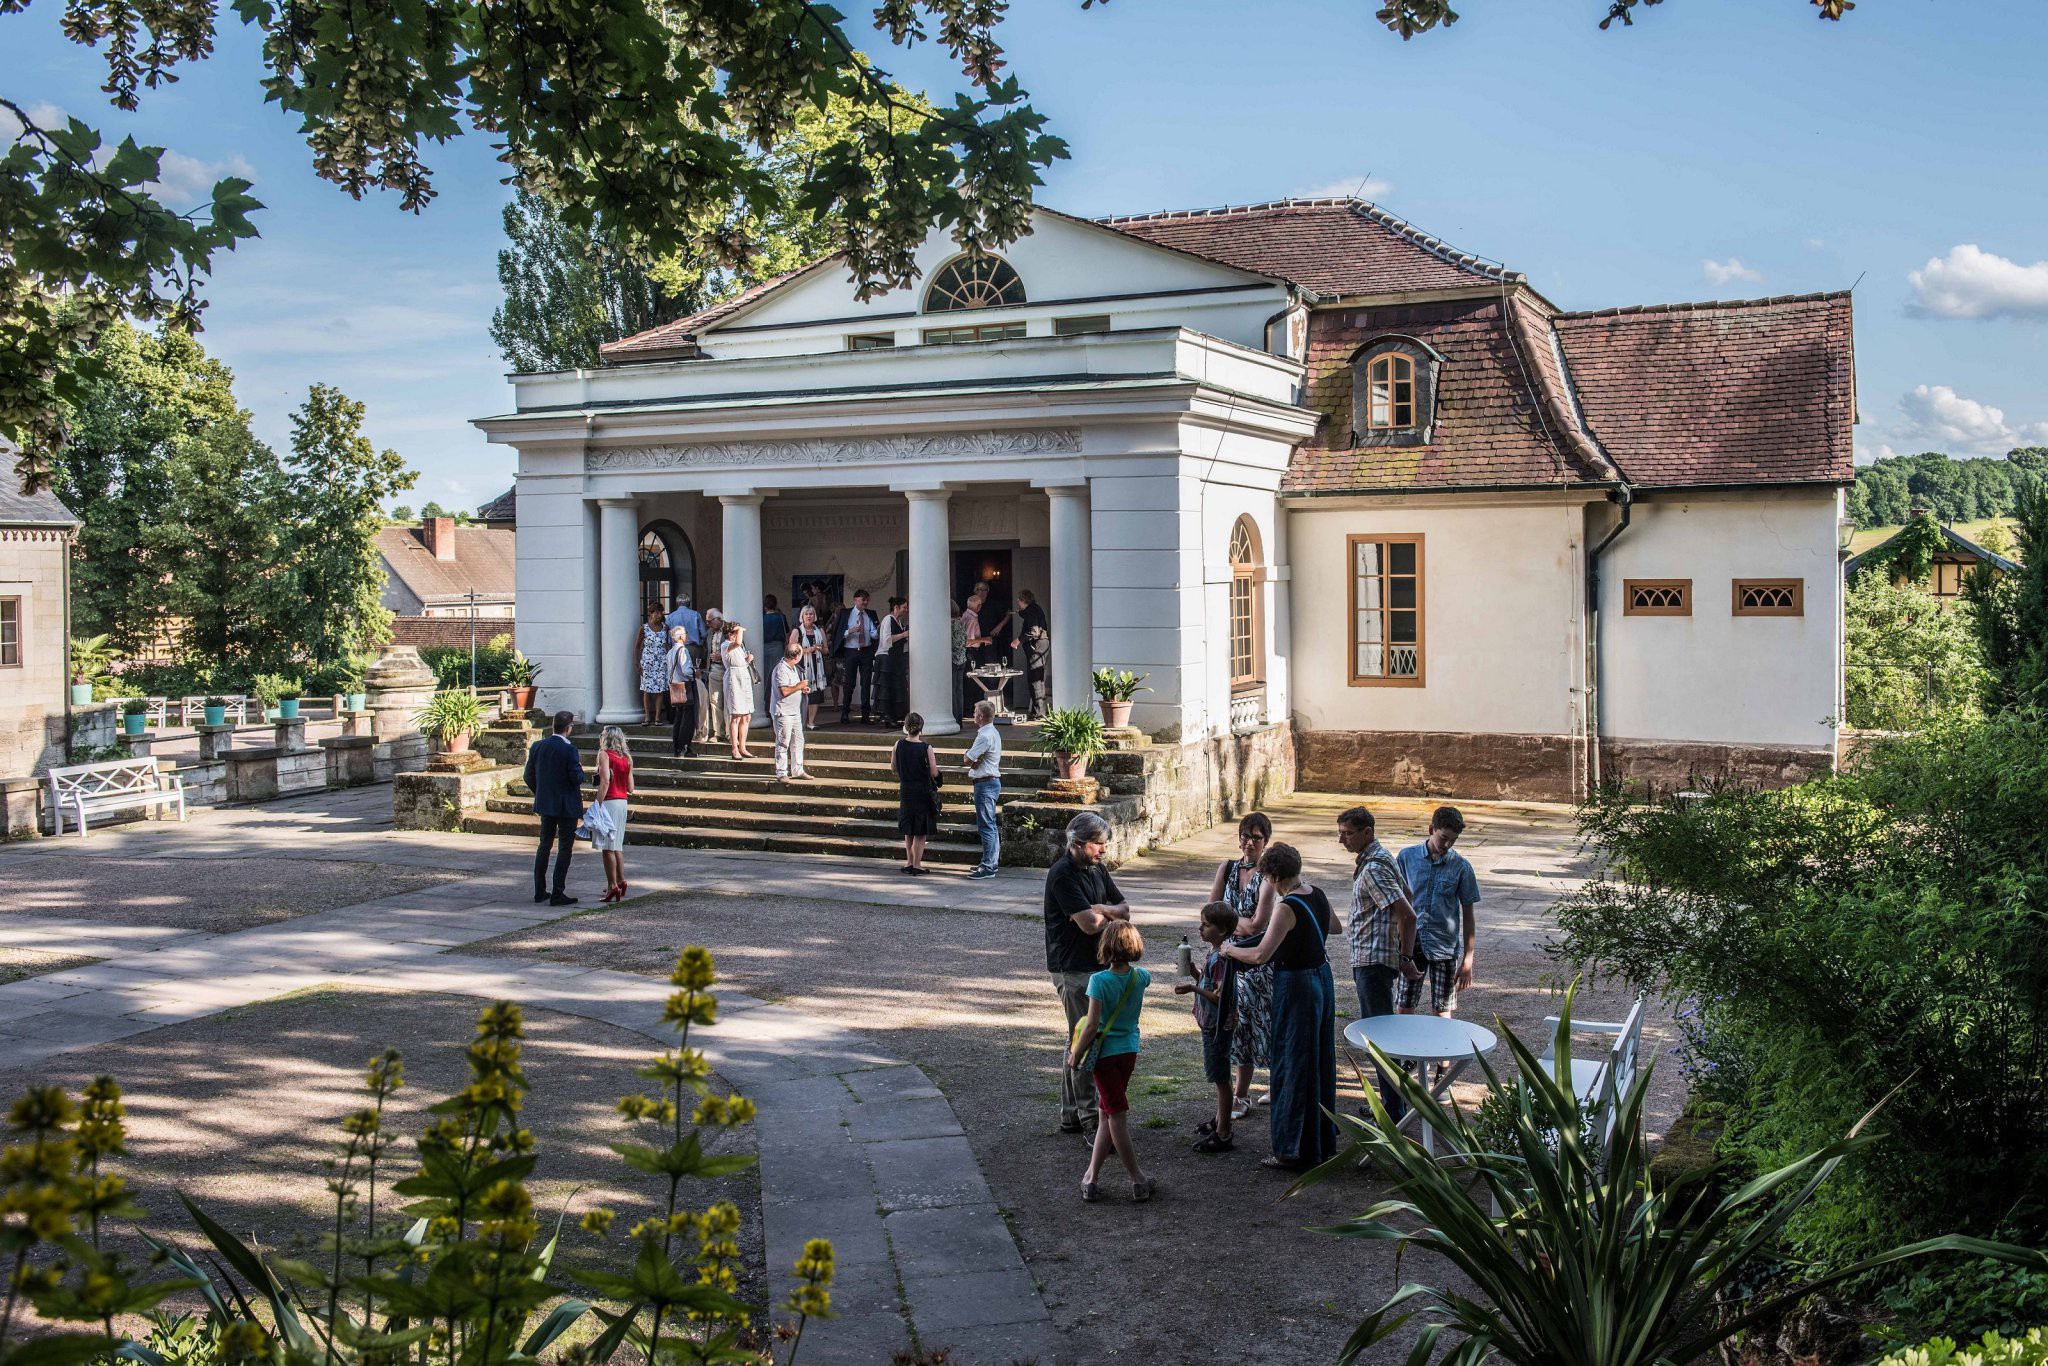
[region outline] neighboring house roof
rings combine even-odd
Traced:
[[[1343,197],[1282,200],[1243,206],[1110,217],[1096,221],[1117,231],[1243,269],[1287,280],[1315,294],[1331,298],[1471,287],[1485,283],[1520,282],[1523,276],[1477,256],[1456,249],[1365,200]]]
[[[516,523],[516,502],[517,488],[516,484],[500,495],[479,507],[475,515],[477,520],[486,523]]]
[[[39,527],[78,527],[81,522],[54,494],[46,490],[33,494],[23,493],[11,470],[0,470],[0,525]]]
[[[515,532],[509,529],[460,524],[454,527],[455,559],[439,560],[425,546],[420,528],[388,527],[377,533],[377,545],[390,573],[424,604],[437,605],[465,602],[468,591],[475,590],[480,598],[496,601],[512,599],[515,586]]]
[[[2016,573],[2021,567],[2018,562],[1989,550],[1964,537],[1948,526],[1940,525],[1939,530],[1946,542],[1961,554],[1991,565],[2005,573]],[[1868,563],[1903,535],[1905,529],[1901,528],[1899,532],[1845,561],[1844,570],[1846,576],[1852,578]]]
[[[1855,404],[1852,302],[1847,291],[1742,301],[1648,306],[1559,314],[1552,320],[1579,403],[1594,434],[1629,482],[1643,488],[1809,483],[1843,485],[1852,481]]]

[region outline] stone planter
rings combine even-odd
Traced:
[[[1108,727],[1121,727],[1128,726],[1133,704],[1129,699],[1119,701],[1101,697],[1098,702],[1104,725]]]

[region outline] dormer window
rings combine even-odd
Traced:
[[[1369,363],[1367,377],[1366,427],[1372,431],[1409,429],[1415,425],[1415,399],[1414,362],[1409,356],[1394,351],[1376,355]]]
[[[1387,336],[1369,342],[1355,353],[1351,362],[1353,388],[1351,422],[1353,447],[1423,444],[1432,438],[1436,382],[1442,361],[1441,355],[1425,344],[1405,336]]]
[[[1025,289],[1015,270],[1001,257],[964,255],[952,259],[934,273],[925,300],[925,312],[960,311],[1026,303]]]

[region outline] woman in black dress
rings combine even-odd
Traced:
[[[906,874],[921,875],[927,872],[922,863],[926,842],[935,829],[936,819],[938,766],[932,746],[918,739],[924,727],[924,718],[912,711],[903,723],[904,738],[897,740],[892,750],[890,766],[899,779],[899,810],[898,829],[904,840],[906,863],[903,870]]]

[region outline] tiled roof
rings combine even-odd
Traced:
[[[27,526],[76,527],[81,522],[54,494],[46,490],[33,494],[24,494],[9,462],[0,463],[0,525]]]
[[[1853,478],[1854,366],[1851,298],[1844,292],[1718,303],[1664,305],[1561,314],[1553,319],[1574,388],[1593,432],[1630,482],[1643,487],[1848,482]]]
[[[600,357],[607,362],[685,358],[696,354],[698,335],[705,329],[721,321],[784,285],[839,258],[835,253],[765,280],[725,300],[673,322],[600,346]]]
[[[391,571],[422,603],[443,604],[462,601],[472,588],[482,597],[497,600],[513,598],[515,582],[515,532],[508,529],[458,524],[454,529],[456,554],[453,560],[440,560],[427,550],[418,527],[387,527],[377,533],[377,545]]]
[[[516,522],[516,499],[517,489],[515,485],[500,495],[479,507],[475,515],[478,521],[487,522]]]
[[[1939,530],[1946,543],[1965,556],[1989,564],[2004,573],[2016,573],[2021,567],[2018,562],[1985,548],[1966,538],[1947,525],[1939,525]],[[1843,562],[1845,575],[1852,579],[1877,556],[1906,533],[1903,527],[1894,535]]]
[[[1097,221],[1121,232],[1247,270],[1282,278],[1323,297],[1358,296],[1474,286],[1486,282],[1520,281],[1520,274],[1452,247],[1368,202],[1350,198],[1286,199],[1246,206],[1113,217]]]
[[[1526,295],[1511,293],[1497,298],[1411,305],[1325,309],[1311,315],[1306,406],[1326,414],[1321,429],[1295,452],[1282,491],[1299,494],[1481,487],[1537,487],[1611,479],[1612,471],[1577,426],[1568,395],[1538,352],[1547,349],[1548,325]],[[1362,344],[1389,333],[1419,339],[1442,355],[1430,443],[1413,446],[1360,448],[1351,447],[1352,358]]]

